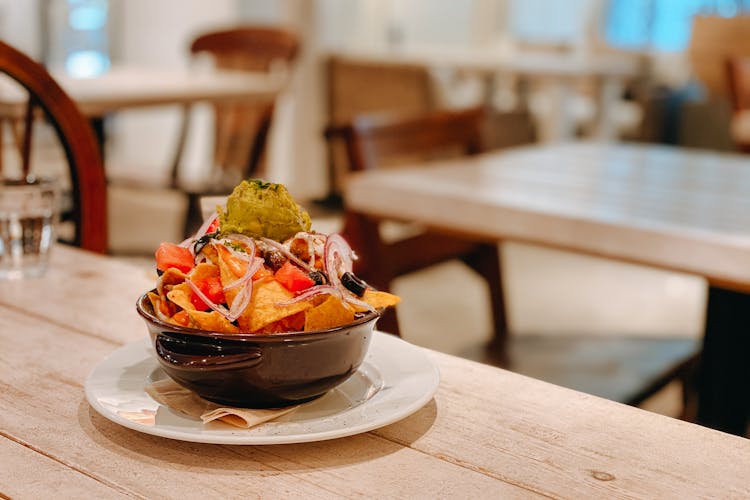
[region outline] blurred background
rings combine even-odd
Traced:
[[[93,76],[119,64],[183,68],[191,64],[190,41],[200,32],[244,23],[287,26],[300,35],[302,51],[294,66],[294,81],[279,106],[270,143],[268,176],[287,184],[296,196],[311,199],[327,196],[329,187],[326,147],[320,131],[330,119],[328,95],[326,64],[331,54],[341,51],[396,51],[404,47],[462,48],[498,51],[521,56],[529,50],[592,54],[615,53],[636,59],[641,70],[630,79],[614,116],[618,137],[629,138],[648,132],[651,139],[682,145],[726,149],[734,147],[729,134],[729,103],[712,101],[692,71],[689,51],[693,21],[696,16],[738,16],[750,9],[748,0],[258,0],[170,0],[151,2],[145,0],[3,0],[0,4],[0,30],[2,38],[52,67],[77,76]],[[120,112],[110,120],[107,153],[113,164],[137,163],[163,169],[173,151],[181,117],[176,109]],[[433,66],[428,68],[432,107],[462,107],[485,99],[482,76],[459,68]],[[568,103],[578,129],[584,135],[597,111],[592,96],[594,82],[583,81]],[[492,102],[499,110],[519,106],[513,74],[495,79]],[[185,161],[196,176],[208,157],[210,134],[196,134],[190,141]],[[545,99],[543,82],[528,81],[526,97],[536,120],[544,121]],[[657,125],[649,114],[659,105],[666,109],[658,130],[644,130]]]
[[[0,36],[58,73],[83,78],[98,76],[119,65],[182,69],[208,63],[190,55],[190,43],[202,32],[245,24],[283,27],[297,35],[300,49],[290,68],[288,85],[277,99],[260,176],[287,185],[295,198],[311,210],[317,229],[331,232],[340,227],[340,188],[347,166],[325,140],[323,129],[362,113],[411,113],[483,105],[504,116],[523,116],[509,128],[533,127],[536,142],[580,139],[651,142],[680,147],[732,151],[739,150],[737,117],[725,82],[723,62],[727,53],[750,52],[750,0],[389,0],[91,0],[0,0]],[[619,334],[700,339],[707,285],[699,278],[507,242],[501,247],[511,329],[514,335],[583,333],[605,336]],[[166,176],[179,147],[182,183],[197,182],[210,173],[214,143],[211,106],[193,105],[187,140],[179,142],[184,112],[179,106],[122,110],[104,119],[106,175],[148,178]],[[393,289],[405,298],[399,312],[405,339],[455,354],[472,356],[473,347],[489,339],[491,325],[482,281],[456,262],[398,279]],[[161,240],[180,241],[187,204],[180,192],[169,188],[124,190],[113,185],[110,195],[110,253],[151,268],[151,253]],[[572,357],[569,363],[591,366],[563,384],[585,389],[596,372],[620,370],[606,356]],[[565,57],[573,66],[562,69],[521,69],[539,56],[543,62]],[[54,158],[59,153],[43,134],[35,136],[38,159]],[[700,19],[745,20],[744,28],[726,29]],[[493,71],[484,62],[489,56],[511,63]],[[674,410],[668,402],[656,405],[666,414]],[[587,70],[590,60],[609,70]]]

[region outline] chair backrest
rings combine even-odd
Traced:
[[[73,243],[85,249],[105,254],[107,247],[107,218],[106,181],[100,153],[92,128],[75,104],[43,66],[10,45],[0,42],[0,72],[5,73],[28,91],[29,101],[27,108],[22,152],[24,165],[33,170],[33,161],[29,158],[35,108],[40,108],[56,131],[68,161],[72,192],[72,210],[71,217],[75,225]]]
[[[344,141],[348,158],[349,171],[354,172],[382,168],[395,168],[400,164],[440,157],[473,154],[482,152],[482,128],[486,112],[482,107],[463,110],[435,112],[416,116],[402,117],[390,115],[361,115],[345,125],[328,127],[325,137],[330,141]],[[358,273],[375,285],[385,289],[388,285],[388,276],[392,271],[398,274],[398,270],[387,269],[383,259],[388,259],[389,244],[380,238],[380,222],[347,210],[345,205],[344,235],[361,258],[358,263]]]
[[[351,120],[358,115],[373,113],[396,112],[408,115],[426,114],[434,109],[436,99],[429,71],[425,66],[405,64],[391,64],[385,65],[334,56],[328,59],[326,67],[329,121],[333,123],[341,123]],[[377,88],[377,92],[367,90]]]
[[[299,41],[297,35],[282,28],[254,26],[243,26],[208,32],[195,37],[190,47],[191,54],[196,55],[204,53],[212,56],[215,67],[220,69],[259,72],[289,71],[299,51]],[[219,170],[218,175],[226,177],[217,188],[231,188],[240,180],[248,177],[259,169],[273,115],[273,104],[262,105],[223,103],[215,105],[214,165]]]
[[[328,59],[326,66],[326,79],[328,114],[328,123],[348,123],[356,117],[364,114],[385,113],[396,113],[406,115],[422,115],[434,111],[437,98],[429,70],[422,65],[400,64],[392,64],[384,65],[341,56],[333,56]],[[329,187],[332,195],[336,196],[342,192],[347,169],[347,154],[340,141],[328,141],[329,165]]]
[[[745,153],[750,153],[750,56],[742,57],[731,57],[726,60],[727,80],[730,100],[734,111],[730,127],[732,138],[739,150]]]
[[[415,159],[419,160],[442,157],[448,154],[476,154],[483,150],[483,126],[486,115],[484,108],[470,108],[472,109],[440,111],[412,117],[399,117],[391,115],[362,115],[354,118],[349,124],[330,128],[327,132],[329,139],[338,136],[344,139],[347,149],[350,171],[358,171],[400,164]]]
[[[734,111],[750,110],[750,56],[744,57],[731,57],[727,59],[727,80],[730,96]]]
[[[715,95],[726,97],[729,89],[726,80],[725,60],[731,56],[750,56],[750,15],[727,18],[718,16],[698,16],[693,21],[690,43],[688,54],[693,73],[710,92]]]

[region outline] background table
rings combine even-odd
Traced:
[[[61,246],[53,250],[51,270],[41,279],[0,283],[0,456],[0,496],[18,498],[95,496],[99,498],[145,497],[196,498],[249,496],[322,498],[363,496],[388,498],[609,497],[749,497],[750,447],[744,439],[558,387],[499,369],[427,350],[441,371],[441,385],[433,401],[405,420],[371,432],[330,441],[291,445],[261,446],[204,445],[161,438],[123,428],[99,416],[85,401],[83,386],[86,375],[101,359],[123,343],[143,338],[147,330],[133,307],[137,296],[154,284],[152,275],[112,259]]]
[[[54,75],[60,85],[76,102],[83,113],[90,117],[100,117],[112,112],[126,108],[186,104],[201,101],[217,102],[238,100],[265,101],[273,99],[282,88],[284,80],[263,74],[252,74],[245,72],[215,71],[195,71],[149,67],[115,66],[107,72],[95,77],[77,78],[59,74]],[[4,115],[22,116],[27,96],[21,89],[3,79],[0,83],[0,113]]]
[[[354,62],[374,63],[383,65],[396,64],[418,65],[433,68],[449,68],[485,74],[485,99],[490,104],[497,74],[533,78],[547,85],[550,115],[542,124],[540,132],[542,140],[552,142],[572,139],[575,135],[575,124],[569,109],[569,100],[573,97],[575,84],[587,80],[597,81],[595,125],[593,135],[599,140],[613,140],[616,136],[615,114],[617,103],[622,96],[627,80],[638,77],[641,69],[637,58],[618,54],[607,54],[573,53],[567,54],[536,52],[518,53],[490,49],[418,46],[407,45],[389,50],[349,49],[331,52],[329,56]]]
[[[376,171],[354,175],[345,189],[346,202],[351,209],[372,215],[417,222],[433,228],[487,240],[516,240],[699,275],[707,278],[710,286],[703,356],[699,422],[743,435],[750,416],[750,398],[745,381],[750,380],[750,333],[750,217],[750,157],[657,146],[573,143],[522,148],[423,167]]]

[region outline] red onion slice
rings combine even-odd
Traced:
[[[351,272],[353,264],[353,253],[350,246],[342,236],[336,233],[332,233],[327,237],[324,249],[324,268],[331,284],[341,289],[345,289],[340,280],[340,276],[345,272]]]
[[[321,294],[328,294],[337,296],[343,300],[344,298],[338,288],[330,285],[318,285],[307,289],[298,295],[289,300],[276,303],[276,305],[283,306],[288,306],[308,299]]]
[[[250,262],[248,264],[247,269],[244,275],[238,279],[223,287],[224,291],[230,290],[235,288],[246,283],[251,280],[253,275],[260,269],[263,264],[264,260],[259,258],[255,258]]]
[[[311,267],[307,263],[300,259],[295,255],[284,245],[274,240],[265,237],[261,237],[260,240],[272,247],[278,250],[288,258],[297,264],[309,273],[311,271]]]
[[[158,278],[156,284],[156,289],[159,296],[161,297],[165,295],[163,287],[163,272]]]
[[[160,297],[156,305],[157,307],[154,308],[154,311],[158,319],[162,321],[167,323],[171,323],[171,322],[170,318],[165,315],[161,310],[161,303],[162,299]]]
[[[227,316],[227,319],[232,322],[236,320],[245,310],[248,306],[252,296],[253,286],[253,280],[249,278],[245,283],[241,291],[237,295],[234,300]]]
[[[354,297],[349,294],[344,295],[344,300],[350,304],[358,306],[367,310],[370,312],[376,312],[375,308],[366,302]]]
[[[204,235],[205,235],[208,228],[218,217],[218,213],[215,213],[205,221],[201,227],[197,230],[195,234],[187,238],[181,242],[178,246],[188,248],[193,256],[195,256],[194,242]]]
[[[231,233],[224,236],[224,238],[246,244],[247,245],[249,254],[255,254],[255,241],[251,238],[245,235],[238,233]]]
[[[229,319],[229,312],[224,306],[220,304],[216,304],[207,297],[199,288],[199,287],[188,278],[186,276],[185,281],[189,286],[194,293],[207,305],[213,310],[221,314]]]
[[[196,232],[194,236],[195,239],[199,238],[205,234],[206,234],[207,230],[210,226],[219,216],[218,212],[214,212],[211,217],[205,220],[201,226]]]

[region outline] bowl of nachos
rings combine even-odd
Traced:
[[[293,201],[284,185],[254,180],[243,181],[193,236],[180,243],[161,243],[155,254],[159,276],[155,288],[139,297],[136,308],[146,323],[159,365],[174,381],[209,401],[232,406],[258,408],[282,407],[314,399],[342,383],[356,371],[364,359],[377,320],[383,310],[398,303],[399,297],[373,288],[353,274],[353,266],[356,256],[342,235],[314,232],[308,213]]]

